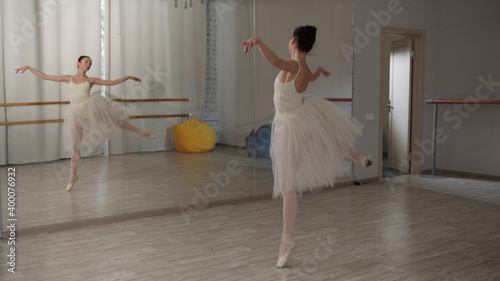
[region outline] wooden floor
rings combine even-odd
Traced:
[[[69,160],[23,165],[0,166],[0,176],[2,188],[7,186],[7,167],[16,167],[17,195],[16,193],[17,207],[16,214],[19,221],[18,228],[30,233],[43,229],[49,229],[82,223],[86,224],[98,220],[126,218],[130,216],[177,212],[186,205],[224,202],[231,200],[271,194],[273,184],[271,159],[256,159],[249,157],[246,151],[229,146],[217,146],[215,150],[207,153],[178,153],[174,151],[147,153],[137,153],[106,157],[102,156],[82,159],[78,171],[79,179],[70,193],[65,191],[69,175]],[[338,182],[351,182],[349,173]],[[3,206],[7,205],[7,195],[1,197]],[[9,217],[5,210],[2,215],[4,221]]]
[[[300,199],[295,230],[295,239],[298,245],[285,269],[275,268],[281,229],[281,201],[262,196],[256,196],[246,202],[234,198],[219,207],[192,209],[180,212],[95,224],[90,221],[66,230],[54,230],[39,228],[40,232],[16,236],[16,274],[8,272],[7,255],[9,248],[6,238],[0,241],[0,280],[107,280],[357,280],[500,280],[500,183],[496,182],[426,176],[401,176],[388,178],[386,182],[328,189],[314,194],[306,194]],[[246,184],[253,185],[253,178]],[[94,200],[101,200],[101,193]]]

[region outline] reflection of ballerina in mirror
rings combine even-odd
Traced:
[[[245,54],[253,45],[257,46],[265,59],[273,66],[281,70],[274,83],[275,90],[273,99],[276,112],[272,125],[272,132],[270,149],[274,178],[274,186],[273,197],[283,197],[283,230],[277,266],[283,268],[296,244],[293,240],[292,234],[297,208],[297,195],[317,187],[333,186],[336,174],[342,174],[346,159],[351,159],[366,167],[372,164],[369,158],[360,156],[354,147],[356,137],[362,134],[362,125],[334,104],[322,98],[308,95],[302,95],[306,90],[310,82],[315,81],[322,73],[326,78],[331,74],[322,67],[318,67],[313,73],[309,68],[306,61],[306,54],[312,49],[316,36],[316,28],[312,26],[303,26],[295,29],[293,35],[289,41],[289,52],[291,57],[288,61],[280,58],[256,36],[242,43]]]
[[[70,176],[67,188],[67,192],[71,190],[78,177],[76,172],[82,149],[89,149],[98,145],[104,141],[113,133],[119,129],[123,129],[135,132],[145,137],[154,138],[154,134],[139,129],[127,122],[129,116],[121,110],[120,105],[108,99],[96,94],[90,95],[90,90],[93,85],[116,85],[130,79],[141,82],[139,78],[132,76],[128,76],[115,80],[103,80],[93,77],[86,76],[86,72],[91,68],[92,60],[87,56],[81,56],[78,60],[77,64],[78,70],[75,76],[65,75],[59,76],[47,75],[29,66],[25,66],[17,69],[15,69],[16,73],[28,70],[40,78],[51,81],[68,83],[70,106],[66,113],[64,125],[64,131],[65,149],[71,152],[71,161]]]

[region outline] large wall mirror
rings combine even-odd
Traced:
[[[317,42],[307,60],[312,67],[322,66],[331,72],[332,76],[318,80],[310,86],[307,93],[328,98],[342,98],[348,100],[336,103],[350,113],[351,108],[352,60],[342,52],[341,44],[352,42],[353,0],[204,0],[131,0],[56,1],[54,5],[44,5],[34,0],[3,1],[0,9],[4,38],[1,77],[4,88],[0,98],[0,140],[0,162],[3,223],[8,217],[7,171],[15,167],[16,192],[15,196],[18,230],[32,231],[85,221],[89,222],[181,211],[186,222],[211,205],[271,195],[273,182],[271,159],[246,148],[264,145],[269,142],[270,130],[258,130],[273,122],[273,82],[279,71],[267,64],[256,50],[244,55],[241,42],[257,34],[282,58],[289,58],[288,41],[295,26],[310,24],[318,27]],[[61,121],[69,104],[23,105],[34,102],[68,101],[67,84],[41,80],[31,73],[15,74],[14,69],[28,64],[48,74],[76,74],[76,60],[81,54],[92,57],[92,69],[86,74],[103,79],[115,79],[128,75],[138,76],[143,82],[127,81],[116,86],[106,87],[93,86],[92,92],[118,101],[121,109],[133,117],[129,121],[133,126],[155,133],[156,138],[150,139],[128,131],[119,131],[102,144],[83,151],[78,167],[79,178],[70,192],[65,191],[72,164],[64,150]],[[213,151],[199,153],[183,153],[175,151],[174,126],[192,119],[206,124],[216,131],[217,145]],[[346,166],[345,176],[336,182],[352,182],[350,166]],[[25,122],[50,119],[55,122]]]

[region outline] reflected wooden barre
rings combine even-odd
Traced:
[[[47,105],[53,105],[70,104],[70,102],[68,101],[51,101],[49,102],[32,102],[10,103],[0,103],[0,107],[26,106]],[[168,98],[164,99],[113,99],[113,101],[118,102],[179,102],[177,101],[187,102],[191,100],[188,98]]]
[[[163,118],[180,117],[190,117],[190,115],[188,114],[168,114],[166,115],[144,115],[130,116],[130,119],[134,119],[149,118]]]
[[[17,125],[32,124],[36,124],[51,123],[55,123],[64,122],[64,119],[52,119],[50,120],[39,120],[21,121],[16,121],[4,122],[0,122],[0,126],[7,125]]]
[[[181,101],[186,102],[191,100],[188,98],[171,98],[169,99],[113,99],[113,101],[120,102],[174,102]]]
[[[33,124],[54,123],[60,123],[64,122],[64,119],[53,119],[49,120],[40,120],[20,121],[0,122],[0,126],[5,125],[16,125]],[[183,117],[190,117],[190,115],[188,114],[168,114],[166,115],[140,115],[130,116],[130,119],[153,118],[162,118]]]
[[[352,102],[352,98],[325,98],[326,100],[334,102]]]
[[[113,101],[118,102],[191,102],[192,100],[188,98],[166,98],[164,99],[113,99]],[[15,125],[33,124],[56,123],[60,123],[64,122],[64,119],[51,119],[49,120],[38,120],[20,121],[0,122],[0,126]],[[56,105],[69,104],[69,101],[54,101],[50,102],[34,102],[12,103],[0,103],[0,107],[22,106],[45,105]],[[191,113],[187,114],[174,114],[152,115],[140,115],[130,116],[130,119],[155,118],[162,118],[185,117],[191,118]],[[191,106],[189,110],[191,112]]]
[[[426,100],[425,102],[429,104],[500,104],[500,100],[460,100],[444,99],[442,100]]]
[[[50,102],[31,102],[13,103],[0,103],[0,107],[5,107],[24,106],[45,105],[53,105],[68,104],[71,102],[67,101],[54,101]]]

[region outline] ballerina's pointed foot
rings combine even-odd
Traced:
[[[149,132],[144,131],[139,134],[145,137],[149,137],[147,138],[154,139],[155,137],[155,135],[154,134]]]
[[[291,255],[292,251],[296,248],[296,243],[292,240],[290,240],[286,242],[285,241],[284,250],[282,253],[280,250],[280,253],[277,264],[277,267],[281,269],[282,268],[286,265],[286,263]]]
[[[75,183],[78,179],[78,176],[76,175],[75,176],[71,176],[70,179],[70,180],[68,184],[66,189],[67,191],[71,191],[71,190],[73,187]]]
[[[372,160],[368,157],[364,156],[364,158],[363,156],[360,162],[363,167],[370,167],[372,164]]]

